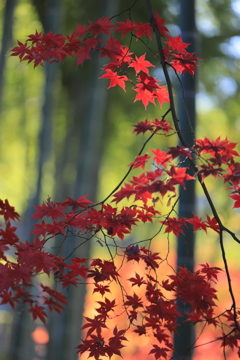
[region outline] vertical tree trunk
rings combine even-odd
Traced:
[[[5,10],[4,14],[2,42],[1,46],[0,59],[0,111],[1,113],[3,95],[4,87],[4,75],[5,67],[7,52],[9,49],[11,43],[12,37],[13,16],[16,3],[16,0],[6,0]]]
[[[58,67],[45,64],[45,84],[43,97],[44,101],[42,109],[42,122],[39,136],[38,153],[38,167],[37,165],[38,174],[36,190],[34,197],[30,201],[29,206],[25,215],[25,230],[24,228],[25,238],[30,239],[28,235],[32,228],[32,222],[29,218],[33,210],[33,205],[40,204],[42,192],[42,182],[45,164],[50,160],[52,153],[52,147],[53,139],[52,128],[54,112],[55,94],[57,90],[56,81]],[[34,330],[35,326],[29,313],[25,308],[21,306],[22,308],[15,316],[12,332],[12,337],[9,352],[14,360],[31,360],[37,356],[34,349],[34,345],[31,336],[31,332]],[[59,23],[61,8],[61,0],[49,0],[46,10],[46,20],[45,27],[46,31],[59,32]]]
[[[105,63],[105,59],[100,59],[96,53],[91,60],[91,75],[88,79],[88,83],[84,84],[84,94],[79,93],[74,104],[75,107],[73,116],[76,118],[72,123],[79,124],[79,118],[82,117],[78,151],[76,181],[74,186],[73,197],[76,198],[88,194],[88,198],[92,201],[96,200],[98,181],[98,175],[101,157],[103,124],[106,111],[107,87],[102,80],[98,80],[101,70]],[[86,286],[82,284],[77,288],[70,286],[66,294],[68,298],[68,306],[66,311],[60,317],[57,313],[51,315],[49,327],[50,337],[47,358],[49,360],[72,360],[77,359],[76,348],[80,341],[80,330],[83,320],[83,313],[85,305]],[[105,6],[104,13],[98,15],[100,16],[107,17],[117,12],[118,4],[117,0],[114,1],[108,0]],[[90,258],[90,240],[75,251],[74,255],[83,258]],[[80,242],[79,238],[72,238],[66,242],[64,249],[65,256],[71,253],[72,251]]]
[[[178,111],[182,133],[186,142],[191,146],[193,145],[195,136],[194,135],[196,124],[195,96],[196,94],[196,77],[192,77],[188,74],[184,74],[181,78],[184,90],[184,96],[185,100],[183,100],[182,90],[179,85],[178,100]],[[180,25],[182,38],[184,43],[189,43],[192,45],[188,49],[189,52],[195,52],[196,40],[195,15],[195,0],[179,0],[180,10]],[[179,234],[177,242],[177,266],[186,267],[190,272],[194,271],[194,241],[195,243],[193,228],[189,223],[188,227],[184,229],[184,234]],[[188,360],[192,359],[193,352],[191,349],[194,342],[194,329],[189,323],[183,322],[186,318],[184,315],[179,322],[178,333],[174,337],[174,346],[177,356],[174,358]],[[195,212],[195,181],[186,181],[186,189],[181,189],[181,196],[179,204],[179,217],[191,218],[193,212]],[[179,312],[183,314],[189,311],[189,307],[184,304],[180,301],[178,301]],[[181,158],[182,164],[184,167],[189,166],[189,162]]]

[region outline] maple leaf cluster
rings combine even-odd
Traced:
[[[134,200],[142,200],[146,204],[148,200],[153,198],[153,194],[160,194],[162,198],[169,192],[176,194],[175,186],[178,185],[185,187],[185,181],[194,179],[196,178],[188,174],[188,168],[180,167],[175,166],[171,163],[174,157],[181,154],[181,148],[177,147],[175,150],[175,155],[172,157],[173,148],[167,152],[158,149],[150,151],[154,154],[152,164],[155,170],[142,173],[137,177],[133,177],[129,184],[127,184],[114,194],[114,202],[118,203],[123,199],[134,195]],[[150,162],[151,157],[147,154],[137,156],[134,162],[129,165],[135,168],[140,167],[144,170],[146,163]]]
[[[44,61],[51,63],[54,62],[64,62],[67,56],[77,57],[77,65],[82,65],[87,59],[91,59],[91,53],[97,50],[100,54],[100,58],[107,57],[110,61],[102,70],[106,73],[100,77],[110,79],[109,88],[119,86],[126,92],[126,81],[136,85],[131,88],[137,93],[134,101],[141,101],[146,109],[149,103],[153,103],[157,100],[161,107],[164,103],[169,103],[169,99],[167,86],[160,86],[156,77],[150,75],[149,68],[155,66],[146,59],[146,54],[139,56],[133,55],[128,46],[121,44],[119,40],[112,38],[113,32],[121,32],[123,38],[128,33],[137,40],[143,37],[151,39],[153,30],[152,26],[148,23],[134,22],[128,19],[124,22],[119,22],[115,24],[108,17],[98,19],[96,23],[89,22],[88,26],[77,24],[77,29],[69,36],[64,36],[50,32],[45,35],[36,31],[36,33],[29,36],[25,43],[18,41],[18,45],[11,49],[13,56],[18,56],[21,61],[33,62],[35,67],[39,65],[43,65]],[[165,60],[178,72],[182,73],[189,72],[192,76],[197,69],[196,61],[201,59],[194,57],[192,53],[188,53],[185,49],[189,44],[183,43],[180,35],[175,38],[169,35],[169,31],[164,25],[164,20],[156,13],[154,17],[159,31],[165,39],[165,47],[164,52]],[[131,79],[129,71],[132,67],[135,72],[135,80]],[[103,43],[102,34],[109,38]]]
[[[127,340],[126,335],[130,328],[139,336],[152,336],[155,340],[149,353],[157,359],[166,359],[173,350],[172,334],[177,331],[177,318],[180,316],[176,302],[177,298],[188,304],[190,310],[186,314],[187,320],[195,324],[202,322],[217,327],[222,321],[219,317],[225,314],[216,315],[214,311],[217,299],[216,291],[213,286],[221,269],[201,263],[201,269],[191,273],[185,268],[179,268],[177,272],[160,282],[156,274],[163,260],[158,252],[153,252],[148,248],[137,244],[122,247],[122,267],[127,263],[144,263],[145,273],[135,272],[135,276],[129,278],[130,285],[142,291],[139,295],[137,291],[125,292],[122,304],[111,298],[111,283],[122,281],[114,260],[92,259],[87,266],[88,259],[75,257],[61,258],[45,250],[46,243],[55,236],[72,236],[74,232],[83,242],[95,239],[102,246],[108,246],[109,241],[124,240],[125,236],[132,232],[132,227],[140,223],[156,221],[160,223],[160,230],[163,226],[168,237],[170,233],[176,236],[185,233],[185,228],[191,225],[194,231],[202,230],[207,233],[210,228],[220,234],[221,227],[216,218],[207,215],[205,220],[195,214],[190,218],[178,218],[169,214],[163,215],[156,207],[156,203],[167,197],[176,197],[177,186],[185,187],[186,181],[195,180],[197,175],[206,176],[204,165],[199,165],[195,176],[188,175],[188,168],[180,167],[175,163],[178,158],[192,159],[193,154],[198,156],[201,161],[211,163],[213,168],[221,167],[217,175],[232,185],[233,193],[229,195],[235,202],[234,207],[240,207],[238,188],[239,182],[237,175],[229,175],[229,169],[234,167],[237,163],[235,159],[239,155],[235,149],[236,144],[219,138],[214,141],[205,138],[196,140],[196,145],[190,148],[179,146],[168,148],[166,152],[159,149],[151,150],[152,155],[138,155],[130,165],[131,171],[138,168],[145,170],[139,176],[135,176],[119,190],[112,194],[113,202],[117,203],[132,196],[132,206],[119,208],[107,204],[95,204],[88,199],[86,195],[75,200],[68,197],[65,201],[57,203],[48,198],[41,206],[37,205],[31,218],[35,219],[34,229],[30,233],[35,236],[32,242],[21,242],[16,233],[17,228],[10,222],[19,220],[19,215],[7,201],[0,200],[0,209],[5,225],[0,227],[1,274],[0,289],[1,304],[9,304],[13,309],[18,302],[28,304],[33,320],[39,319],[45,324],[50,311],[61,312],[67,304],[67,300],[60,290],[56,290],[44,284],[39,284],[40,291],[37,296],[32,294],[32,280],[40,274],[53,275],[55,281],[61,284],[63,289],[72,285],[77,287],[82,281],[92,280],[93,293],[104,296],[104,301],[97,301],[96,315],[90,318],[86,316],[82,330],[86,331],[85,338],[77,348],[80,355],[86,352],[97,360],[102,356],[111,357],[115,355],[121,356],[121,350]],[[172,127],[164,120],[156,120],[152,121],[146,120],[136,125],[134,131],[138,134],[168,132]],[[123,329],[113,328],[113,336],[106,335],[115,311],[119,304],[125,310],[129,325]],[[224,345],[232,349],[238,348],[239,332],[236,326],[233,310],[224,317],[236,329],[229,335],[223,334],[218,339],[224,339]],[[15,261],[10,261],[6,253],[14,250]],[[151,172],[144,169],[148,166],[152,166]],[[167,298],[166,292],[173,294]]]
[[[206,177],[210,175],[214,176],[214,178],[219,178],[223,179],[224,183],[231,185],[226,189],[231,189],[232,191],[229,196],[231,198],[235,201],[233,208],[240,208],[240,163],[235,159],[240,156],[238,152],[235,150],[237,143],[230,142],[227,138],[223,140],[219,137],[215,140],[210,139],[205,137],[204,139],[197,139],[196,142],[195,148],[203,161],[203,157],[205,164],[198,165],[199,171],[195,174],[201,176],[202,183]]]
[[[93,279],[93,292],[105,297],[103,301],[97,301],[96,315],[92,318],[86,316],[82,330],[87,330],[86,337],[77,348],[80,354],[86,352],[97,360],[102,356],[106,356],[110,358],[114,355],[121,355],[121,350],[127,340],[126,334],[130,327],[139,336],[152,336],[155,340],[149,353],[154,355],[155,359],[167,358],[169,352],[173,352],[173,346],[171,341],[172,333],[177,331],[177,319],[180,315],[177,308],[176,297],[190,305],[190,311],[187,315],[188,321],[195,323],[204,321],[208,324],[219,324],[218,318],[214,313],[217,297],[212,280],[217,281],[217,276],[221,269],[203,263],[200,269],[193,273],[182,267],[175,275],[168,275],[168,279],[161,282],[153,276],[163,260],[158,253],[154,253],[144,246],[134,245],[127,246],[123,253],[125,262],[145,263],[145,275],[135,272],[135,276],[128,279],[132,288],[144,289],[140,296],[135,292],[125,294],[123,305],[130,325],[120,331],[116,326],[113,330],[113,336],[107,337],[104,331],[109,329],[108,324],[117,305],[116,299],[111,299],[105,296],[111,292],[111,281],[118,283],[120,275],[113,260],[93,259],[86,268],[87,259],[73,257],[68,264],[66,260],[44,251],[44,245],[53,235],[42,218],[50,218],[53,225],[56,229],[53,233],[60,231],[56,221],[64,222],[66,227],[70,226],[69,220],[71,215],[73,222],[80,215],[89,219],[91,226],[84,227],[85,231],[92,229],[94,217],[88,217],[94,211],[97,227],[101,226],[105,231],[106,236],[123,238],[124,231],[114,230],[114,221],[118,224],[133,224],[141,213],[142,221],[152,221],[152,217],[159,216],[159,212],[145,203],[141,206],[130,208],[125,208],[118,213],[116,208],[106,205],[102,206],[102,210],[92,209],[93,203],[84,196],[75,201],[69,198],[61,203],[53,203],[50,198],[40,206],[35,206],[36,211],[31,217],[41,222],[41,227],[46,230],[35,233],[35,240],[31,243],[21,243],[15,233],[15,242],[10,241],[16,229],[11,230],[11,226],[1,233],[1,243],[4,242],[1,257],[6,262],[1,264],[1,304],[9,304],[13,309],[17,303],[23,302],[29,305],[29,310],[34,320],[39,319],[45,324],[50,311],[61,312],[67,304],[67,299],[61,292],[41,283],[38,297],[33,297],[31,290],[32,284],[31,278],[36,277],[38,273],[54,274],[54,279],[62,284],[62,289],[71,285],[78,286],[79,280]],[[208,216],[205,222],[195,214],[192,219],[179,219],[168,217],[165,221],[161,221],[166,227],[165,233],[173,232],[176,236],[188,222],[194,225],[194,229],[207,231],[207,227],[214,228],[213,220]],[[11,206],[6,202],[1,201],[1,210],[7,210],[2,213],[8,225],[10,218],[16,220],[20,217]],[[227,340],[226,345],[232,348],[236,348],[239,335],[237,331]],[[11,248],[15,248],[16,260],[13,264],[4,253]],[[165,291],[174,293],[176,298],[167,299]],[[113,225],[112,234],[109,234],[109,224]],[[233,323],[233,318],[228,314],[228,321]],[[75,209],[75,217],[70,209]],[[64,234],[69,230],[64,229]]]

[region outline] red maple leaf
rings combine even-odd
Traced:
[[[173,129],[169,122],[168,122],[164,119],[162,120],[156,119],[153,121],[153,125],[159,130],[163,130],[166,135],[168,135],[169,131],[169,130],[173,130]]]
[[[114,194],[113,195],[114,199],[111,201],[117,203],[121,201],[122,199],[126,198],[128,199],[131,195],[135,195],[136,193],[136,191],[133,186],[129,184],[124,184],[126,185],[119,190],[119,191]]]
[[[182,168],[184,167],[178,168],[174,166],[173,165],[169,171],[167,171],[167,172],[172,179],[168,180],[172,183],[172,185],[178,184],[182,185],[185,190],[185,181],[190,180],[195,180],[195,177],[191,176],[185,172],[189,169],[187,168]]]
[[[145,284],[146,283],[143,278],[144,277],[140,277],[140,275],[135,272],[135,277],[129,278],[128,280],[132,282],[132,286],[131,284],[132,287],[136,285],[139,287],[143,284]]]
[[[149,103],[150,102],[154,104],[155,106],[155,103],[153,93],[152,94],[149,90],[141,88],[142,89],[133,89],[138,93],[135,98],[134,102],[138,101],[142,101],[143,104],[145,108],[146,109]]]
[[[136,216],[137,212],[138,211],[134,208],[124,208],[120,211],[122,212],[117,213],[117,208],[113,208],[109,205],[102,205],[105,210],[104,215],[103,222],[102,220],[101,224],[106,230],[107,228],[107,233],[112,236],[117,235],[122,241],[124,237],[124,234],[130,233],[132,225],[135,225],[137,220]]]
[[[212,159],[208,159],[214,164],[221,165],[222,163],[227,164],[231,161],[233,160],[234,156],[239,156],[238,152],[234,149],[236,145],[238,144],[229,142],[227,138],[223,140],[221,140],[219,136],[216,140],[209,140],[211,139],[205,137],[203,140],[199,139],[196,140],[196,148],[199,149],[200,154],[203,154],[208,153],[212,155]]]
[[[197,171],[196,175],[201,175],[201,182],[203,182],[207,176],[212,175],[213,175],[215,179],[223,170],[222,168],[218,167],[214,167],[211,165],[198,165],[198,169],[199,167],[200,169],[201,170]]]
[[[133,296],[127,295],[126,296],[127,300],[123,303],[127,306],[131,306],[134,309],[136,309],[140,307],[143,307],[143,302],[142,304],[141,298],[139,298],[137,294],[134,293]]]
[[[135,260],[135,261],[139,262],[140,258],[140,249],[138,245],[130,245],[132,246],[128,246],[125,251],[125,255],[127,256],[127,261]]]
[[[194,216],[195,217],[191,219],[187,219],[187,218],[184,220],[190,223],[194,226],[194,231],[201,229],[203,229],[206,233],[207,231],[207,225],[205,221],[202,221],[202,218],[198,217],[197,215],[193,214]]]
[[[66,42],[67,41],[63,47],[64,51],[70,56],[72,56],[77,52],[80,47],[81,43],[79,39],[79,38],[72,33],[69,37],[67,34],[66,38]]]
[[[216,280],[218,280],[217,274],[221,271],[222,271],[222,269],[218,267],[212,267],[208,265],[210,264],[206,263],[204,264],[200,264],[201,268],[202,266],[201,272],[205,274],[206,274],[207,278],[210,281],[213,277]]]
[[[137,82],[136,86],[132,89],[138,93],[135,98],[134,102],[141,100],[143,104],[145,108],[145,110],[150,101],[151,103],[155,104],[156,97],[159,103],[161,107],[164,101],[165,102],[169,103],[169,99],[168,92],[165,86],[160,87],[157,82],[159,81],[154,77],[150,76],[149,76],[144,72],[140,74],[141,75],[137,78],[138,84]]]
[[[86,50],[86,51],[90,51],[92,49],[96,49],[96,46],[100,43],[102,43],[102,40],[100,39],[90,38],[86,38],[88,39],[84,40],[84,46]]]
[[[86,259],[81,259],[77,257],[73,258],[75,259],[71,259],[71,264],[69,265],[65,265],[66,268],[70,269],[70,271],[63,275],[62,272],[60,279],[62,283],[62,287],[64,288],[70,285],[71,284],[75,286],[77,286],[77,282],[79,281],[78,276],[80,276],[85,279],[87,276],[88,269],[83,265],[81,264],[84,263],[88,260]]]
[[[18,300],[13,298],[15,297],[14,296],[12,292],[10,291],[8,291],[4,290],[1,294],[1,299],[2,299],[0,303],[1,305],[5,304],[9,304],[13,310],[15,306],[14,300],[15,301],[18,303]]]
[[[15,47],[10,50],[11,51],[12,51],[11,57],[12,56],[19,56],[20,60],[21,61],[22,61],[24,56],[29,53],[29,51],[27,43],[23,43],[19,41],[17,41],[18,45],[18,46]]]
[[[79,279],[75,278],[70,274],[64,274],[66,275],[61,275],[60,282],[61,280],[62,286],[63,289],[71,285],[75,285],[73,286],[77,287],[77,281],[78,283]]]
[[[54,221],[53,222],[52,224],[47,224],[43,221],[42,220],[41,224],[34,224],[35,229],[30,232],[30,234],[35,234],[38,236],[42,235],[43,237],[47,234],[55,235],[58,233],[66,234],[64,233],[66,233],[64,229],[66,227],[66,223],[63,221],[58,222]]]
[[[42,306],[40,306],[36,304],[34,304],[34,306],[33,304],[29,310],[29,313],[30,311],[33,317],[33,320],[36,320],[38,317],[45,325],[46,323],[46,319],[47,315],[45,311],[44,312],[44,307]]]
[[[133,54],[127,46],[122,45],[120,49],[121,53],[116,55],[117,66],[123,69],[125,64],[129,64],[132,60],[132,56],[131,55]]]
[[[108,285],[104,285],[106,286],[96,283],[94,286],[94,288],[93,293],[98,292],[103,296],[105,293],[106,292],[110,292],[109,287]]]
[[[173,232],[176,237],[181,233],[184,234],[184,231],[182,230],[182,226],[186,225],[186,224],[185,220],[181,218],[177,219],[174,216],[173,218],[169,217],[168,219],[164,221],[160,221],[160,223],[164,224],[166,227],[165,232],[163,233],[168,233]]]
[[[128,19],[124,22],[118,22],[119,25],[121,25],[114,30],[115,31],[121,31],[122,33],[122,38],[129,32],[134,32],[135,28],[135,23],[134,23],[129,19]]]
[[[182,73],[180,74],[184,74],[186,72],[191,73],[189,74],[194,75],[194,73],[197,69],[198,65],[196,63],[197,60],[203,60],[194,56],[193,57],[194,53],[183,52],[180,54],[174,54],[173,59],[171,62],[172,66],[174,67],[176,71]]]
[[[26,242],[25,244],[21,244],[21,243],[17,246],[18,264],[23,267],[29,268],[29,271],[37,273],[44,271],[49,276],[52,269],[55,270],[56,264],[53,255],[49,253],[42,250],[43,246],[43,242],[42,242],[35,238],[34,242],[30,243]]]
[[[107,17],[105,18],[100,18],[96,21],[98,22],[92,23],[93,22],[89,21],[90,24],[88,28],[91,31],[95,38],[98,35],[102,33],[108,35],[110,35],[110,29],[116,26],[109,20],[110,18],[111,17]]]
[[[79,65],[83,65],[83,64],[87,59],[91,59],[91,57],[88,49],[87,51],[85,47],[79,47],[78,50],[75,55],[77,56],[77,66]]]
[[[164,347],[163,349],[163,347],[159,347],[158,345],[153,344],[153,349],[148,353],[150,354],[154,354],[156,360],[162,358],[166,359],[167,357],[167,352],[171,350],[169,349]]]
[[[159,253],[153,253],[149,250],[144,247],[141,247],[141,258],[145,263],[148,266],[146,267],[151,267],[153,269],[158,268],[159,266],[158,260],[162,260],[162,259],[159,255]]]
[[[116,40],[111,37],[107,42],[106,46],[105,47],[101,47],[98,49],[102,51],[101,52],[100,58],[106,56],[111,60],[113,60],[122,55],[122,47],[120,43],[120,41]]]
[[[77,36],[81,39],[84,34],[88,32],[89,32],[89,28],[84,25],[76,24],[77,26],[77,30],[74,30],[73,34],[75,38],[75,36]]]
[[[35,44],[42,40],[44,37],[44,36],[41,31],[39,34],[37,30],[35,33],[36,34],[30,34],[28,37],[27,42],[32,42],[30,43]]]
[[[179,267],[178,273],[175,275],[171,275],[168,277],[172,279],[175,286],[176,295],[184,302],[190,304],[191,306],[190,310],[198,315],[198,319],[196,321],[201,318],[207,318],[209,319],[213,317],[213,307],[215,307],[215,301],[217,298],[216,294],[216,290],[212,287],[212,283],[208,280],[206,275],[200,270],[193,273],[189,272],[189,270],[185,268]]]
[[[233,161],[226,171],[229,173],[227,174],[225,174],[220,177],[224,178],[224,183],[228,182],[232,182],[233,184],[234,185],[228,188],[229,189],[236,189],[238,193],[239,186],[238,185],[240,182],[240,163],[234,162]]]
[[[141,71],[145,72],[148,76],[149,74],[148,66],[149,67],[154,67],[154,65],[149,62],[150,61],[145,60],[146,54],[143,55],[139,57],[135,56],[135,60],[133,60],[129,66],[134,68],[137,75],[140,71]]]
[[[108,88],[115,87],[117,85],[118,85],[125,91],[126,91],[125,86],[125,81],[129,81],[128,77],[124,75],[119,75],[115,72],[114,72],[110,69],[106,69],[106,74],[105,74],[99,78],[105,78],[110,79],[110,84]]]
[[[7,199],[4,201],[0,199],[0,216],[1,214],[4,218],[5,222],[11,219],[14,220],[18,220],[20,217],[20,215],[16,212],[14,207],[10,205]]]
[[[152,206],[149,207],[147,204],[143,204],[145,205],[139,209],[138,210],[138,216],[137,214],[138,219],[144,223],[148,221],[151,222],[154,220],[152,219],[161,213],[159,212]]]
[[[239,208],[240,206],[240,195],[238,194],[237,195],[233,195],[229,196],[234,200],[235,200],[235,202],[233,208]]]
[[[130,164],[129,165],[129,166],[133,166],[133,170],[135,168],[142,167],[142,169],[144,169],[147,161],[151,157],[147,154],[144,155],[138,155],[135,160],[135,161]]]
[[[151,150],[152,152],[155,156],[153,158],[157,165],[161,165],[160,164],[165,168],[166,168],[166,163],[170,162],[171,158],[172,158],[171,155],[167,155],[169,154],[159,149],[155,149],[157,150]]]
[[[233,351],[235,347],[236,348],[238,349],[238,357],[240,357],[239,350],[238,341],[239,343],[239,334],[237,333],[232,334],[234,335],[228,335],[226,338],[226,334],[223,333],[222,335],[223,339],[221,344],[221,348],[222,347],[226,348],[224,347],[229,346]]]
[[[113,311],[114,311],[114,307],[116,307],[116,301],[114,298],[112,301],[105,297],[104,301],[97,301],[97,302],[100,306],[99,308],[95,308],[95,309],[99,315],[97,315],[97,318],[101,320],[106,321],[109,317],[108,312]]]
[[[149,23],[147,23],[143,24],[142,22],[138,21],[135,24],[136,33],[136,37],[139,38],[144,35],[145,35],[149,38],[152,39],[152,35],[151,33],[153,30]]]
[[[98,360],[100,359],[100,356],[106,356],[106,352],[107,348],[105,345],[105,342],[102,336],[98,336],[91,334],[89,339],[82,340],[82,343],[78,346],[77,347],[79,353],[82,354],[87,351],[89,351],[89,356],[87,357],[92,357]]]
[[[65,213],[62,211],[67,207],[62,203],[55,203],[51,202],[50,198],[47,198],[49,199],[45,202],[43,202],[42,206],[37,206],[39,205],[34,206],[34,209],[37,211],[29,218],[33,218],[37,220],[42,219],[45,215],[46,217],[50,217],[54,220],[58,220],[58,218],[65,217]]]
[[[113,354],[119,355],[118,356],[122,357],[120,350],[125,345],[122,345],[122,341],[128,341],[126,337],[122,336],[125,334],[126,330],[119,330],[119,332],[116,325],[113,331],[113,336],[109,338],[108,345],[109,343],[109,348],[108,355],[110,359]]]
[[[169,95],[167,88],[167,86],[159,86],[155,91],[154,96],[158,101],[161,108],[164,102],[168,103],[170,102]]]
[[[138,84],[132,89],[138,93],[135,98],[134,102],[141,100],[143,104],[145,108],[145,110],[150,101],[151,102],[155,105],[154,93],[156,88],[160,87],[159,86],[155,77],[148,76],[144,71],[143,73],[139,74],[141,75],[137,78]]]
[[[96,317],[94,319],[88,318],[90,317],[85,317],[86,321],[87,321],[84,326],[80,329],[83,330],[89,328],[86,336],[89,336],[92,332],[96,332],[98,336],[100,336],[102,331],[102,328],[107,328],[107,327],[104,321],[100,320]]]
[[[5,226],[5,230],[4,230],[0,228],[0,246],[5,245],[12,245],[16,244],[19,240],[18,236],[15,233],[15,232],[17,228],[12,226],[11,225],[10,221],[7,221]]]
[[[183,43],[182,41],[182,37],[179,35],[175,38],[169,35],[168,39],[169,41],[165,43],[171,48],[171,52],[172,51],[179,53],[183,52],[187,46],[188,47],[191,44],[189,43]]]
[[[163,37],[166,37],[168,32],[170,31],[164,26],[165,21],[164,19],[159,17],[158,13],[155,13],[154,18],[158,29],[160,33]]]
[[[178,146],[178,145],[174,147],[170,147],[167,149],[171,149],[167,152],[172,156],[173,159],[179,156],[183,156],[188,158],[191,159],[192,159],[192,154],[191,156],[192,150],[192,148],[187,148],[182,146]]]
[[[47,305],[50,311],[54,310],[58,313],[61,314],[61,310],[65,309],[64,308],[63,305],[66,305],[68,302],[66,297],[60,292],[47,286],[45,286],[42,284],[40,284],[41,287],[43,292],[41,297],[44,299],[44,305]]]
[[[99,259],[94,259],[91,263],[91,267],[95,267],[93,269],[89,268],[87,277],[93,277],[96,283],[103,281],[110,280],[116,280],[119,275],[113,262]]]
[[[87,199],[87,195],[83,195],[85,196],[79,197],[75,200],[74,200],[69,197],[67,197],[67,201],[66,199],[62,204],[64,206],[68,206],[72,207],[72,210],[75,211],[82,208],[86,209],[90,206],[89,205],[95,204],[93,202]]]
[[[137,336],[146,335],[146,328],[143,326],[139,326],[139,324],[135,330],[132,330],[139,335]]]
[[[49,276],[50,275],[50,271],[56,267],[55,263],[53,259],[52,255],[42,251],[36,250],[38,251],[35,251],[29,252],[28,258],[27,260],[25,256],[25,263],[32,267],[32,269],[34,269],[36,274],[37,274],[43,271],[45,273]],[[22,260],[22,256],[19,256],[19,262],[20,264]],[[29,255],[31,256],[29,260]]]
[[[153,123],[147,119],[144,121],[142,121],[135,125],[132,125],[136,128],[132,131],[137,133],[135,134],[138,135],[138,134],[143,133],[143,134],[147,131],[151,131],[151,133],[154,129]]]
[[[208,227],[209,227],[218,233],[220,233],[220,227],[217,221],[214,217],[210,218],[207,214],[207,222],[206,222]]]

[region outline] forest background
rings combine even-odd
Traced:
[[[141,104],[133,104],[133,97],[128,96],[119,89],[107,91],[108,81],[98,79],[104,62],[96,59],[77,68],[74,61],[68,58],[64,64],[33,68],[4,53],[5,46],[9,49],[15,45],[16,39],[24,42],[27,35],[37,30],[39,31],[69,34],[75,29],[77,23],[87,23],[87,19],[95,21],[100,17],[120,13],[129,6],[129,1],[107,1],[51,0],[47,1],[7,0],[0,4],[0,17],[3,25],[7,6],[11,11],[7,15],[7,31],[1,26],[2,52],[0,72],[0,181],[1,198],[8,198],[22,216],[22,221],[19,227],[19,236],[23,239],[27,238],[32,225],[29,218],[33,210],[32,206],[39,204],[50,196],[57,201],[61,201],[67,196],[75,198],[87,193],[90,200],[101,200],[115,187],[126,171],[126,165],[132,162],[141,147],[141,140],[132,135],[132,125],[144,119],[145,114]],[[197,0],[196,4],[197,38],[198,43],[197,56],[203,59],[198,74],[197,112],[198,116],[197,137],[207,136],[214,139],[218,136],[227,137],[233,142],[239,142],[240,122],[240,95],[239,91],[240,77],[240,2],[227,0],[209,1]],[[26,338],[16,339],[16,325],[19,321],[9,311],[7,307],[1,306],[0,311],[1,341],[4,357],[11,349],[15,350],[29,342],[29,335],[35,330],[26,326]],[[239,233],[239,213],[232,213],[232,202],[215,186],[214,181],[207,180],[210,191],[221,216],[226,219],[233,232]],[[216,236],[211,234],[202,249],[200,235],[197,236],[196,251],[196,262],[203,261],[222,267]],[[158,8],[173,36],[177,36],[180,32],[178,26],[178,1],[159,1],[153,1],[153,6]],[[230,267],[233,277],[239,273],[240,267],[238,254],[233,243],[227,248],[228,256],[231,256]],[[207,204],[198,190],[197,201],[199,217],[208,211]],[[147,113],[148,118],[153,119],[159,116],[159,109],[152,106]],[[145,21],[145,3],[136,15],[140,21]],[[161,137],[162,145],[173,146],[175,139]],[[37,351],[39,359],[44,358],[45,345]],[[36,353],[36,344],[32,341],[32,354]],[[97,244],[92,253],[102,251]],[[221,299],[224,307],[224,294],[220,290]],[[14,360],[21,359],[20,355],[15,355]],[[137,354],[136,347],[132,352]],[[198,358],[197,351],[194,358]]]

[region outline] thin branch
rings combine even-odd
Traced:
[[[232,305],[234,316],[234,322],[236,327],[240,332],[240,328],[237,320],[237,316],[236,303],[234,295],[233,290],[231,283],[231,278],[226,257],[225,250],[223,242],[223,232],[224,231],[220,230],[220,244],[222,256],[226,273],[227,277],[229,291],[232,301]]]
[[[127,172],[120,182],[118,184],[110,193],[104,200],[99,203],[94,205],[94,206],[99,204],[103,204],[117,191],[124,182],[132,170],[134,165],[132,165]],[[148,138],[143,144],[137,156],[141,155],[148,142],[152,139],[155,134],[157,133],[158,129],[156,128],[155,130]],[[171,110],[172,109],[168,109],[162,117],[163,120]]]
[[[168,65],[164,58],[163,48],[161,39],[161,35],[158,29],[155,21],[153,12],[151,2],[150,0],[146,0],[151,26],[152,26],[155,33],[157,45],[160,57],[160,62],[163,70],[167,85],[169,94],[170,105],[170,109],[172,116],[174,126],[178,135],[179,139],[184,147],[189,147],[183,136],[182,132],[179,126],[179,120],[177,116],[174,99],[173,95],[172,84],[168,71],[167,65]],[[213,202],[206,186],[202,179],[201,175],[197,175],[198,180],[202,188],[214,216],[219,225],[221,230],[224,230],[230,234],[234,240],[240,244],[240,240],[228,229],[223,225]],[[193,159],[188,159],[194,171],[197,173],[198,169]]]

